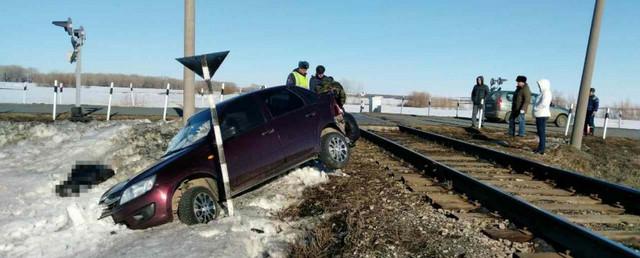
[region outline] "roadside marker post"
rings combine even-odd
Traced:
[[[401,105],[400,114],[401,114],[403,113],[403,109],[405,98],[406,97],[402,96],[401,101]]]
[[[621,128],[622,122],[622,110],[620,110],[622,109],[618,110],[618,128]]]
[[[481,107],[479,111],[478,110],[479,116],[478,130],[479,129],[481,129],[484,116],[484,99],[481,99]]]
[[[131,105],[132,107],[135,106],[135,101],[133,89],[133,83],[130,83],[130,93]]]
[[[58,83],[56,79],[54,82],[54,88],[53,103],[52,118],[54,122],[56,119],[56,109],[57,103],[58,87]]]
[[[607,108],[606,111],[604,123],[603,136],[602,135],[603,140],[606,139],[606,136],[608,124],[610,113],[610,108]]]
[[[64,86],[64,85],[61,81],[59,89],[59,93],[58,104],[62,104],[62,97]]]
[[[23,92],[23,104],[26,104],[27,88],[27,83],[24,83]]]
[[[360,113],[363,113],[365,106],[364,97],[366,96],[365,92],[361,92],[360,95]]]
[[[204,106],[204,93],[203,88],[200,88],[199,91],[201,102],[201,106]]]
[[[432,106],[431,98],[429,98],[428,103],[428,109],[427,116],[430,116],[431,104]]]
[[[457,99],[456,114],[456,118],[460,117],[459,116],[460,100],[460,98]]]
[[[109,94],[108,105],[106,120],[106,121],[110,121],[111,107],[112,101],[112,97],[114,84],[112,81],[110,84]]]
[[[164,107],[163,114],[163,121],[167,121],[166,119],[168,103],[168,100],[170,88],[170,83],[167,83],[165,95]]]
[[[221,102],[224,101],[224,93],[225,85],[224,81],[221,85],[221,93],[220,100]]]
[[[571,104],[569,111],[568,117],[567,121],[564,135],[567,136],[568,134],[569,129],[572,119],[573,112],[574,106],[574,104]]]
[[[223,142],[220,129],[220,122],[217,114],[216,105],[213,93],[213,88],[211,80],[212,76],[229,53],[230,52],[226,51],[224,52],[220,52],[202,55],[179,58],[177,60],[200,76],[205,80],[209,93],[209,107],[213,129],[214,139],[218,154],[218,159],[220,166],[220,170],[222,177],[228,212],[229,217],[234,215],[234,209],[230,186],[228,170],[224,151]]]

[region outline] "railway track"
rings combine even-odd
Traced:
[[[511,155],[443,136],[399,125],[398,130],[363,131],[363,137],[385,149],[398,158],[423,171],[425,176],[436,178],[450,187],[446,189],[423,177],[407,174],[403,179],[412,190],[424,192],[431,202],[445,209],[454,211],[454,216],[483,218],[492,216],[484,208],[510,220],[523,229],[489,229],[486,233],[491,236],[518,241],[530,241],[533,235],[539,236],[577,257],[640,257],[640,253],[632,248],[640,248],[640,192],[631,188],[620,186]],[[463,194],[464,199],[451,194],[450,190]]]

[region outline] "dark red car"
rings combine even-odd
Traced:
[[[231,193],[235,196],[310,160],[319,159],[329,168],[342,168],[347,164],[350,154],[350,140],[345,137],[337,118],[341,112],[332,95],[319,95],[299,87],[279,86],[253,92],[230,99],[217,105],[225,154],[229,172]],[[171,141],[165,154],[160,161],[136,176],[113,187],[103,194],[99,204],[105,206],[101,218],[111,216],[116,223],[123,223],[134,229],[146,228],[172,221],[176,216],[186,224],[206,223],[217,218],[221,208],[220,204],[225,198],[212,130],[209,110],[203,110],[191,117],[188,122]]]

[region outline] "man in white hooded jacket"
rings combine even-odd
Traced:
[[[545,151],[546,135],[546,125],[547,121],[551,114],[550,111],[550,106],[552,99],[552,93],[550,87],[550,81],[546,79],[542,79],[536,82],[539,87],[540,93],[535,104],[534,109],[534,115],[536,119],[537,134],[539,138],[539,143],[538,148],[533,152],[538,153],[543,155]]]

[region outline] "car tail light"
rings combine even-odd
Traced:
[[[497,100],[496,101],[496,110],[501,110],[502,99],[501,96],[498,96]]]

